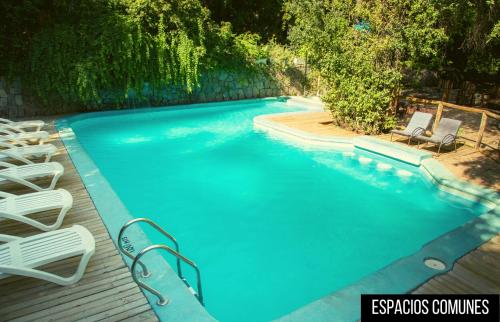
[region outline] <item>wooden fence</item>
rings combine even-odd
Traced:
[[[482,114],[480,125],[477,138],[475,144],[475,148],[478,149],[480,148],[483,137],[487,124],[488,117],[498,120],[500,120],[500,115],[491,111],[484,109],[472,107],[464,106],[442,101],[436,100],[426,99],[414,97],[411,96],[406,98],[409,102],[419,104],[430,104],[437,105],[437,109],[432,131],[433,132],[435,131],[441,119],[444,106],[445,107],[465,111],[467,112],[478,113]]]

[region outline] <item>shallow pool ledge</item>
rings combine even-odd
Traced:
[[[346,137],[337,136],[319,135],[308,132],[295,129],[288,126],[272,120],[273,116],[295,115],[305,112],[292,112],[288,113],[270,114],[257,116],[253,120],[255,128],[262,130],[273,136],[303,145],[316,146],[345,150],[353,150],[358,149],[367,151],[418,167],[427,179],[438,186],[442,190],[468,199],[485,203],[490,208],[495,208],[500,202],[500,194],[496,191],[459,179],[438,161],[433,158],[431,153],[396,143],[368,136]]]
[[[432,158],[432,154],[428,152],[424,151],[418,150],[417,149],[375,138],[366,136],[362,136],[353,138],[353,145],[357,148],[365,150],[386,156],[395,159],[417,166],[420,166],[424,160]]]

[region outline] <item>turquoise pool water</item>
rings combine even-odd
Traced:
[[[182,109],[159,109],[136,112],[97,113],[68,120],[78,140],[132,215],[153,219],[174,235],[181,244],[182,252],[197,263],[201,270],[207,310],[220,321],[267,321],[279,317],[365,277],[398,259],[416,252],[426,243],[484,212],[483,206],[441,192],[426,180],[415,167],[361,151],[334,151],[317,148],[301,148],[273,138],[253,128],[252,117],[262,114],[302,110],[301,106],[290,106],[275,100]],[[152,236],[154,242],[165,242],[160,237]]]

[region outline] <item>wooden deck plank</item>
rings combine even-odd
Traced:
[[[413,291],[416,294],[444,294],[448,293],[452,294],[479,293],[500,293],[500,235],[497,235],[475,250],[467,254],[457,261],[451,271],[433,278]]]
[[[137,320],[159,321],[144,295],[134,282],[129,271],[109,235],[81,179],[58,136],[55,132],[52,123],[47,128],[52,133],[50,142],[58,147],[58,152],[53,159],[64,166],[65,172],[59,181],[57,187],[66,189],[72,194],[74,201],[72,209],[67,214],[62,227],[69,227],[75,224],[83,225],[93,234],[96,241],[96,252],[90,261],[84,276],[78,283],[65,287],[44,281],[17,276],[0,279],[0,321],[32,321],[41,320],[74,321],[123,320],[124,319]],[[10,220],[5,220],[0,223],[0,233],[27,237],[41,232],[30,226]],[[58,274],[72,274],[80,258],[73,258],[61,262],[47,265],[42,268]],[[37,219],[47,223],[56,221],[57,210],[34,215]],[[2,190],[18,194],[33,192],[21,187],[9,184],[1,186]],[[40,180],[36,183],[47,184],[49,180]]]
[[[118,315],[116,316],[116,320],[114,316],[111,320],[114,321],[131,322],[138,321],[144,322],[155,321],[156,317],[154,314],[152,315],[151,311],[145,311],[136,315],[127,317],[128,318],[124,318]]]

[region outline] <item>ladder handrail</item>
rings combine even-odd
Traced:
[[[175,251],[180,255],[179,245],[175,238],[167,232],[157,224],[151,220],[147,218],[137,218],[127,222],[120,230],[118,237],[118,246],[121,252],[122,252],[133,261],[138,257],[135,256],[123,247],[122,242],[122,237],[125,231],[133,224],[143,222],[148,224],[154,228],[174,243],[175,247]],[[147,268],[143,263],[139,261],[140,266],[141,266],[143,271],[142,276],[146,277],[150,275],[150,273]],[[180,278],[183,279],[180,260],[177,256],[177,273]]]
[[[164,305],[168,303],[168,299],[165,298],[160,292],[153,288],[147,285],[139,280],[136,275],[135,270],[137,263],[141,263],[140,258],[150,251],[157,249],[162,249],[167,251],[172,255],[176,256],[177,260],[181,260],[192,267],[195,271],[197,276],[197,294],[194,294],[195,296],[202,305],[204,305],[203,300],[202,286],[201,279],[201,275],[199,270],[196,264],[192,261],[171,248],[165,245],[160,244],[156,244],[147,247],[140,251],[133,261],[131,268],[133,280],[141,287],[147,290],[158,297],[158,305]],[[139,264],[142,266],[144,264]]]

